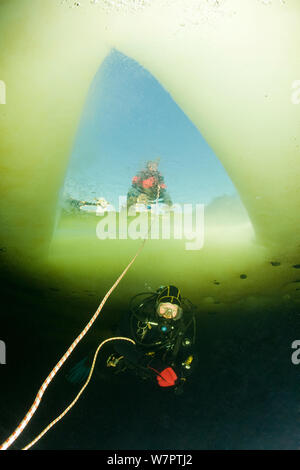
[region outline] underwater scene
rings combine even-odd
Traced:
[[[203,450],[300,450],[300,62],[300,4],[298,0],[35,0],[1,0],[0,7],[0,286],[0,450],[196,451]]]

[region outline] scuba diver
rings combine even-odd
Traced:
[[[192,304],[186,299],[182,299],[180,291],[177,287],[170,285],[158,289],[155,293],[143,293],[135,295],[130,303],[129,313],[124,316],[117,331],[117,336],[125,336],[134,340],[135,344],[124,341],[116,341],[114,347],[119,356],[113,355],[107,360],[107,365],[134,371],[139,376],[144,379],[155,380],[160,387],[174,389],[177,393],[190,375],[194,364],[194,349],[196,329],[195,317]],[[143,296],[142,302],[134,304],[137,298]]]
[[[132,185],[127,195],[127,205],[128,209],[135,204],[144,204],[149,209],[151,208],[151,204],[158,202],[171,206],[172,202],[166,190],[166,185],[164,182],[164,178],[158,170],[159,159],[152,161],[148,161],[144,170],[140,171],[137,175],[132,178]]]
[[[170,285],[161,287],[154,293],[145,292],[135,295],[130,302],[129,310],[123,317],[116,331],[116,336],[131,338],[136,344],[122,340],[113,342],[115,352],[108,357],[106,364],[117,374],[129,371],[144,380],[148,380],[165,390],[172,390],[177,394],[182,394],[183,386],[194,369],[195,361],[194,349],[196,332],[195,308],[189,300],[181,297],[180,291],[177,287]],[[88,364],[94,352],[74,366],[67,378],[74,383],[84,380],[89,372]]]

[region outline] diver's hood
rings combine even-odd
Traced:
[[[178,305],[180,308],[181,304],[181,295],[180,291],[177,287],[170,285],[163,287],[160,289],[157,300],[158,303],[165,302],[170,302],[170,303]]]

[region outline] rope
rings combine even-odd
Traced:
[[[5,450],[9,448],[15,440],[16,440],[27,425],[36,411],[41,401],[43,395],[46,389],[56,374],[70,355],[81,340],[89,330],[101,311],[105,303],[110,295],[117,286],[121,280],[125,275],[143,248],[146,240],[144,240],[142,244],[133,258],[116,281],[104,297],[98,308],[93,316],[89,322],[83,330],[79,335],[74,341],[66,352],[52,370],[41,386],[30,409],[15,430],[4,443],[0,446],[0,450]]]
[[[89,375],[85,383],[75,398],[67,408],[55,419],[51,423],[32,441],[25,447],[21,450],[27,450],[31,447],[51,428],[67,414],[77,401],[87,386],[92,376],[94,369],[98,353],[102,346],[106,343],[110,341],[117,340],[125,340],[135,344],[135,343],[132,339],[123,337],[114,337],[105,340],[99,345],[95,353]]]

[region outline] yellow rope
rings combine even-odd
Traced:
[[[98,353],[102,346],[106,343],[110,341],[117,340],[125,340],[135,344],[135,343],[132,339],[124,337],[112,337],[114,338],[109,338],[101,342],[96,351],[94,357],[88,378],[75,398],[67,408],[55,419],[51,423],[32,441],[25,447],[21,450],[27,450],[31,447],[52,427],[66,415],[75,404],[89,383],[93,373]]]

